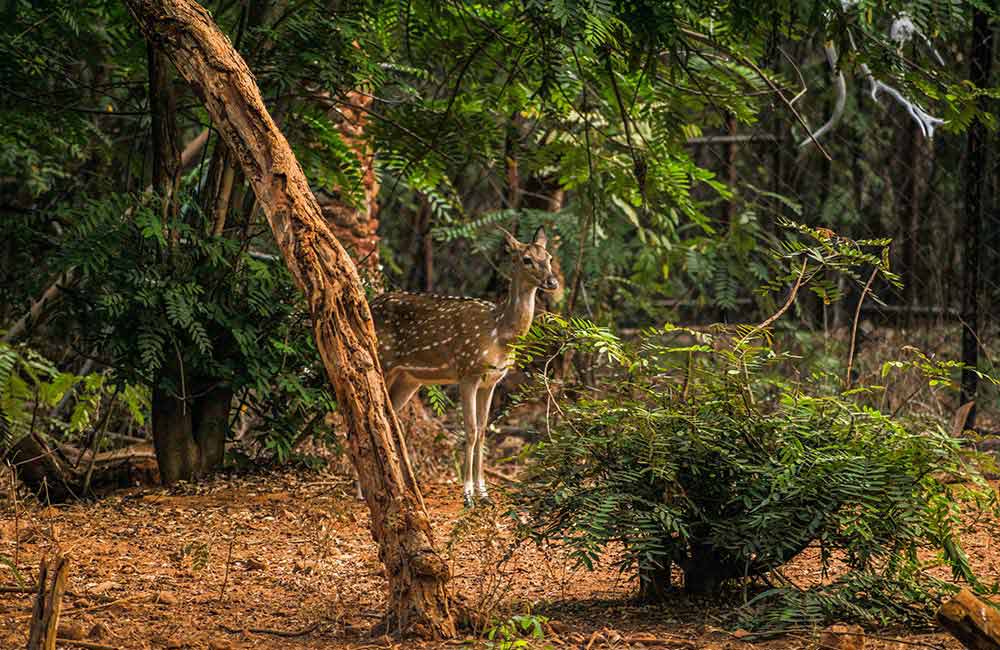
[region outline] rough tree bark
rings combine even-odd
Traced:
[[[962,589],[955,597],[942,604],[935,616],[942,627],[960,641],[963,645],[972,650],[1000,650],[1000,613],[993,606],[982,601],[967,589]]]
[[[373,324],[357,270],[342,246],[331,233],[292,150],[268,113],[250,70],[204,8],[191,0],[125,0],[145,35],[171,59],[180,74],[201,97],[223,141],[238,160],[267,217],[286,262],[309,303],[317,345],[348,426],[348,444],[371,514],[371,531],[379,547],[389,586],[386,629],[397,633],[439,638],[455,636],[455,626],[447,585],[450,576],[447,565],[434,548],[429,520],[414,478],[405,473],[398,454],[403,434],[391,406],[378,362]]]
[[[161,197],[163,219],[176,217],[177,205],[175,196],[178,185],[181,165],[181,153],[178,146],[176,119],[176,97],[170,84],[168,61],[151,44],[147,46],[147,59],[149,83],[149,98],[151,113],[152,149],[152,188]],[[170,237],[171,243],[176,244],[177,234],[175,230]]]
[[[51,566],[52,579],[51,584],[46,583],[49,566],[43,558],[40,568],[38,587],[34,605],[27,646],[27,650],[56,650],[57,633],[62,605],[62,600],[68,575],[69,559],[59,554]]]

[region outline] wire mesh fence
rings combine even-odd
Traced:
[[[928,138],[908,107],[883,91],[873,98],[871,79],[847,75],[843,119],[819,139],[823,151],[795,126],[788,107],[777,101],[759,122],[750,128],[731,124],[726,132],[692,143],[696,160],[735,188],[739,198],[719,212],[721,223],[737,217],[750,202],[759,210],[762,203],[751,199],[763,191],[781,195],[801,206],[800,220],[853,239],[891,237],[893,269],[903,277],[902,289],[886,285],[873,287],[881,301],[866,300],[860,311],[868,327],[906,331],[906,340],[940,356],[962,360],[990,373],[995,368],[997,351],[992,343],[1000,327],[1000,315],[994,307],[1000,298],[1000,158],[996,151],[997,133],[976,124],[967,132],[956,132],[946,124]],[[836,76],[818,52],[809,53],[804,45],[783,58],[803,63],[785,70],[787,79],[800,79],[809,90],[795,105],[809,124],[819,125],[837,110]],[[999,69],[992,31],[979,29],[960,49],[942,53],[954,71],[987,87]],[[804,323],[830,330],[850,324],[861,288],[842,284],[845,300],[804,312]],[[995,411],[997,393],[990,385],[979,385],[979,404]],[[763,217],[765,221],[789,209],[786,203],[774,202],[774,212]],[[1000,102],[986,99],[982,107],[995,115]],[[962,400],[973,397],[968,386]],[[963,337],[972,341],[963,351]]]

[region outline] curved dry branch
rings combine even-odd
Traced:
[[[834,86],[836,90],[836,99],[833,113],[826,123],[797,145],[802,149],[811,143],[817,142],[819,138],[834,128],[841,120],[845,111],[847,95],[845,78],[842,70],[837,68],[838,58],[836,50],[832,42],[828,41],[824,44],[824,49],[831,72],[835,75]]]

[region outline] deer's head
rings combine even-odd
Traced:
[[[543,227],[539,227],[532,242],[527,244],[520,242],[507,231],[503,230],[507,246],[512,256],[513,269],[512,273],[515,279],[519,279],[527,285],[538,288],[544,291],[553,291],[559,288],[559,282],[551,267],[552,256],[547,250],[548,241]]]

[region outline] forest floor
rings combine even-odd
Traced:
[[[399,643],[368,633],[383,613],[385,581],[368,528],[366,506],[352,497],[349,484],[332,474],[290,470],[224,478],[178,489],[140,488],[116,492],[98,501],[54,507],[8,500],[0,511],[0,557],[14,558],[28,585],[35,579],[40,558],[62,552],[72,560],[63,616],[63,634],[122,650],[355,649],[431,647],[435,644]],[[453,564],[453,591],[481,613],[501,616],[530,612],[550,618],[545,639],[531,643],[534,648],[739,648],[782,649],[819,647],[816,633],[802,633],[751,644],[719,628],[722,610],[679,598],[659,608],[634,605],[635,583],[609,565],[590,571],[573,568],[572,560],[556,550],[520,545],[506,562],[499,562],[510,547],[514,525],[499,508],[462,511],[458,486],[439,481],[425,486],[426,501],[440,545]],[[0,593],[0,648],[24,648],[31,604],[27,594]],[[866,648],[960,648],[949,635],[886,630],[868,638]],[[974,531],[964,541],[974,563],[988,583],[1000,579],[1000,551],[989,533]],[[819,579],[818,559],[807,552],[789,567],[786,576],[800,584]],[[447,647],[490,647],[484,639],[470,636]],[[9,585],[11,572],[0,567]]]

